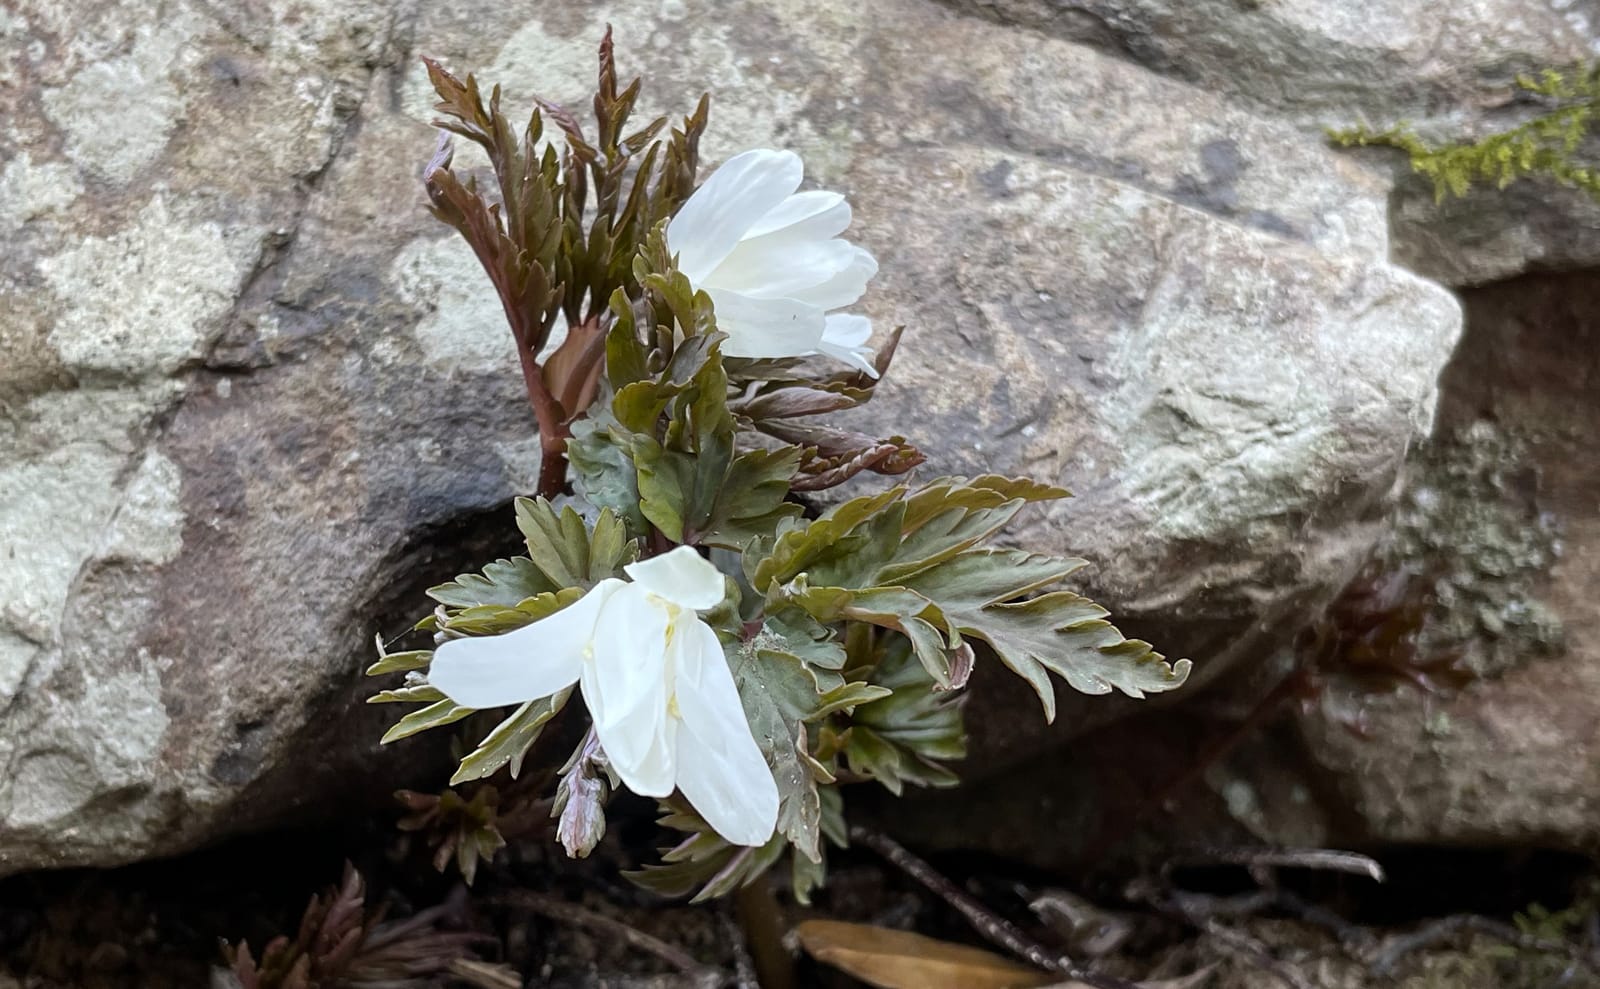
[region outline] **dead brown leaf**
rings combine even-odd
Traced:
[[[796,930],[801,944],[816,959],[880,989],[1029,989],[1050,984],[1057,976],[1028,967],[982,949],[933,939],[909,932],[875,926],[827,920],[812,920],[801,923]]]

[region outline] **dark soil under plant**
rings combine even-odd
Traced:
[[[398,834],[387,817],[342,830],[288,832],[245,839],[180,858],[110,870],[75,870],[13,877],[0,883],[0,989],[169,989],[211,986],[224,942],[247,941],[255,953],[277,934],[294,933],[310,896],[338,882],[347,860],[368,880],[366,903],[399,920],[449,899],[459,880],[435,872],[415,837]],[[504,850],[494,864],[480,871],[458,923],[484,935],[476,957],[508,967],[524,985],[557,987],[692,986],[695,980],[610,932],[568,918],[552,919],[511,903],[517,890],[531,890],[609,917],[675,948],[740,985],[742,935],[731,904],[668,904],[630,885],[619,873],[651,855],[657,836],[644,806],[626,815],[592,858],[574,861],[537,842]],[[1579,945],[1596,936],[1596,871],[1586,859],[1531,850],[1519,853],[1392,849],[1380,855],[1391,878],[1385,886],[1327,874],[1283,873],[1295,895],[1351,921],[1372,946],[1436,917],[1466,913],[1522,923]],[[1403,956],[1391,978],[1373,975],[1368,961],[1324,926],[1269,913],[1226,918],[1227,925],[1257,941],[1315,987],[1394,986],[1410,989],[1600,986],[1589,971],[1567,959],[1509,948],[1492,938],[1466,933]],[[1073,889],[1132,923],[1133,933],[1115,953],[1093,966],[1124,978],[1172,978],[1216,962],[1212,987],[1282,986],[1260,963],[1182,925],[1121,900],[1128,876],[1079,881],[976,855],[935,858],[935,867],[996,911],[1055,948],[1064,942],[1028,911],[1027,899],[1053,887]],[[858,849],[834,856],[829,885],[806,910],[780,897],[787,922],[823,917],[911,929],[936,938],[981,944],[959,914],[871,854]],[[1219,899],[1253,888],[1242,869],[1221,867],[1181,871],[1173,879],[1183,889]],[[804,957],[795,957],[795,985],[823,989],[861,985]],[[1527,915],[1534,903],[1558,914],[1540,921]],[[427,986],[487,984],[434,978]]]

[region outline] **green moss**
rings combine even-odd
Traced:
[[[1545,106],[1543,112],[1521,124],[1471,141],[1466,140],[1434,145],[1427,142],[1404,123],[1378,132],[1364,126],[1328,131],[1330,139],[1343,147],[1386,146],[1407,152],[1412,169],[1432,181],[1437,199],[1465,196],[1475,185],[1491,183],[1500,189],[1527,177],[1547,177],[1600,199],[1600,173],[1580,159],[1579,153],[1600,111],[1600,61],[1567,73],[1547,69],[1539,78],[1519,76],[1518,87]]]

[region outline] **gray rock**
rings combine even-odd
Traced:
[[[1408,0],[1354,0],[1333,4],[1307,0],[949,0],[951,7],[999,22],[1029,27],[1051,36],[1083,42],[1237,102],[1261,106],[1303,124],[1308,139],[1326,127],[1408,125],[1439,142],[1475,137],[1519,123],[1538,110],[1514,86],[1517,75],[1579,66],[1600,55],[1600,4],[1590,0],[1489,0],[1422,6]],[[1460,202],[1436,203],[1431,184],[1402,178],[1396,192],[1393,229],[1396,262],[1451,285],[1476,285],[1534,270],[1581,268],[1600,262],[1600,208],[1588,196],[1539,180],[1503,193],[1491,189]],[[1362,153],[1363,161],[1392,166],[1397,177],[1407,171],[1398,152]]]
[[[1144,66],[1241,99],[1293,113],[1414,114],[1447,105],[1492,103],[1502,98],[1517,73],[1580,62],[1600,53],[1600,5],[1590,0],[1474,0],[1442,6],[1420,6],[1411,0],[1352,0],[1335,5],[1302,0],[948,0],[953,8],[1111,50]]]
[[[741,4],[707,15],[670,2],[649,13],[525,0],[469,10],[438,4],[275,0],[235,13],[177,1],[156,20],[140,5],[107,2],[5,15],[0,223],[10,247],[0,265],[8,305],[0,322],[0,531],[9,565],[0,573],[0,872],[57,864],[103,864],[177,851],[232,832],[367,804],[426,766],[424,742],[380,760],[373,745],[385,713],[359,707],[372,633],[403,629],[430,581],[500,549],[509,497],[530,487],[537,452],[497,307],[465,248],[423,212],[417,176],[433,141],[419,50],[503,84],[514,107],[537,91],[574,103],[585,93],[602,24],[615,21],[625,69],[648,76],[647,111],[684,110],[703,87],[715,90],[710,157],[758,144],[794,147],[820,183],[849,192],[884,271],[866,306],[879,323],[911,326],[897,375],[871,410],[874,423],[924,438],[938,472],[1008,469],[1066,482],[1080,497],[1020,528],[1018,541],[1095,560],[1094,593],[1211,676],[1283,635],[1280,624],[1338,586],[1375,537],[1397,464],[1431,418],[1435,377],[1455,340],[1460,314],[1447,293],[1386,263],[1385,179],[1256,104],[1158,74],[1075,42],[968,17],[926,0]],[[1045,745],[1040,733],[1009,738],[973,718],[990,765]],[[1036,701],[995,690],[1006,724],[1032,724]],[[1098,701],[1062,712],[1063,732],[1083,728],[1082,710],[1119,711]]]
[[[1406,567],[1435,598],[1402,667],[1384,673],[1330,655],[1309,687],[1258,707],[1287,674],[1291,657],[1285,653],[1191,700],[1179,711],[1131,719],[960,792],[962,800],[921,798],[885,812],[929,846],[987,850],[1057,868],[1077,867],[1157,842],[1178,826],[1194,844],[1258,843],[1316,847],[1428,845],[1488,849],[1548,848],[1588,855],[1599,842],[1600,762],[1594,758],[1600,721],[1600,552],[1600,481],[1593,471],[1600,447],[1589,425],[1600,412],[1600,327],[1595,318],[1600,279],[1592,273],[1532,276],[1465,295],[1468,329],[1443,380],[1435,435],[1412,457],[1393,529],[1377,555],[1387,573]],[[1407,671],[1425,675],[1434,686],[1426,690],[1402,677]],[[1216,746],[1232,736],[1237,746],[1218,759]],[[1040,837],[1039,820],[1064,822]]]
[[[1600,762],[1595,759],[1600,717],[1600,483],[1594,468],[1600,448],[1590,426],[1600,414],[1600,325],[1595,318],[1600,280],[1587,274],[1531,277],[1468,295],[1470,331],[1446,376],[1434,451],[1412,484],[1438,506],[1409,548],[1441,574],[1439,604],[1423,639],[1422,662],[1454,648],[1478,679],[1461,690],[1434,695],[1406,689],[1379,696],[1337,680],[1314,713],[1301,719],[1311,768],[1355,817],[1358,829],[1382,841],[1499,846],[1530,844],[1585,851],[1600,843]],[[1364,740],[1337,728],[1337,715],[1362,712],[1370,736]],[[1479,467],[1485,446],[1497,454],[1492,472]],[[1463,489],[1474,496],[1469,503],[1451,495]]]

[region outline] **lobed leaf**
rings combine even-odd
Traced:
[[[554,695],[526,702],[487,734],[474,750],[462,759],[457,770],[449,781],[451,785],[489,777],[507,765],[513,780],[519,775],[525,755],[539,737],[544,726],[564,707],[572,692],[569,688]]]

